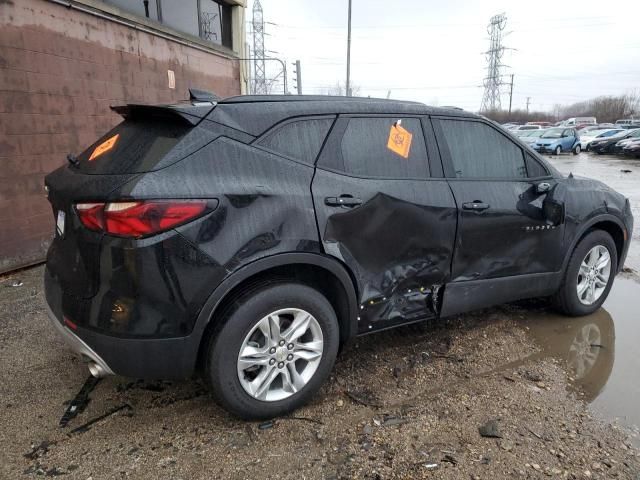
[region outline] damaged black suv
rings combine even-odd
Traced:
[[[221,405],[243,418],[263,418],[281,415],[309,400],[329,375],[340,346],[355,336],[525,298],[548,297],[567,315],[586,315],[600,308],[625,260],[633,221],[628,200],[598,181],[563,176],[536,153],[487,119],[456,109],[431,108],[419,103],[359,98],[287,96],[240,96],[218,101],[196,96],[193,102],[167,106],[128,105],[114,108],[125,120],[81,154],[45,178],[57,227],[47,258],[45,285],[51,320],[73,348],[85,358],[94,376],[113,374],[145,378],[184,378],[201,371]]]

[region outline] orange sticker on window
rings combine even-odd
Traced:
[[[405,129],[398,123],[391,126],[387,146],[387,148],[406,159],[409,155],[412,138],[412,134]]]
[[[110,150],[114,147],[119,137],[119,134],[116,134],[105,141],[96,147],[93,152],[89,158],[89,161],[94,160],[94,159]]]

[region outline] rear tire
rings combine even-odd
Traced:
[[[579,143],[578,145],[576,145],[573,151],[574,156],[575,155],[579,155],[581,152],[581,147]]]
[[[205,374],[217,402],[230,412],[244,419],[260,419],[271,418],[285,414],[301,406],[310,400],[330,374],[339,348],[339,327],[335,312],[328,300],[315,289],[296,283],[280,283],[259,286],[241,296],[227,311],[221,328],[209,343]]]
[[[564,274],[562,283],[558,291],[553,297],[552,302],[559,311],[570,316],[581,316],[590,314],[596,311],[606,299],[612,286],[617,269],[617,253],[614,241],[608,233],[602,230],[593,230],[583,237],[575,247]],[[606,256],[608,256],[608,270],[605,264]],[[603,264],[602,269],[595,268]]]

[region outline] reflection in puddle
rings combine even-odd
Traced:
[[[640,283],[624,277],[618,277],[610,294],[603,307],[590,316],[572,318],[545,312],[530,314],[527,323],[532,337],[543,350],[543,355],[556,358],[564,362],[572,379],[573,387],[583,394],[583,398],[590,403],[593,410],[607,418],[629,427],[637,433],[637,428],[640,424],[640,356],[637,349],[637,343],[640,338],[640,319],[632,300],[640,297]],[[636,436],[635,443],[640,443]]]

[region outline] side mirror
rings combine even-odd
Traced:
[[[536,185],[536,193],[540,194],[548,192],[551,188],[551,185],[547,182],[542,182]]]

